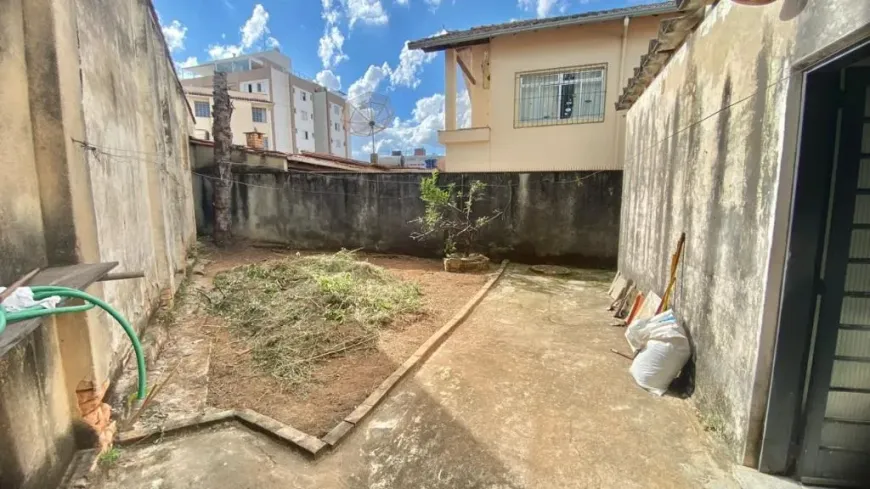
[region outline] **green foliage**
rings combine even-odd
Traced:
[[[121,455],[121,450],[116,447],[111,447],[106,451],[100,454],[98,459],[100,464],[104,466],[109,466],[113,465],[117,462]]]
[[[487,186],[479,180],[472,181],[466,192],[457,189],[453,183],[443,187],[438,186],[438,171],[421,180],[420,195],[425,204],[424,215],[413,221],[420,225],[420,231],[414,233],[410,236],[416,240],[423,240],[442,236],[445,242],[444,252],[448,255],[457,253],[467,256],[479,247],[479,238],[481,230],[503,213],[499,209],[490,214],[475,217],[475,204],[484,199],[483,191]]]
[[[288,387],[303,387],[310,379],[310,373],[317,363],[350,350],[371,347],[376,343],[380,329],[403,315],[415,313],[420,307],[420,291],[417,285],[399,280],[380,267],[358,260],[354,252],[342,251],[333,255],[321,255],[275,260],[240,267],[218,274],[214,280],[215,291],[210,294],[207,303],[212,313],[225,319],[234,333],[249,345],[256,366],[271,375],[286,381]]]

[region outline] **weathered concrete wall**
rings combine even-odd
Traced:
[[[22,0],[1,0],[0,9],[4,14],[0,17],[0,105],[3,109],[3,115],[0,119],[0,145],[4,150],[0,155],[0,163],[9,178],[0,179],[0,256],[17,258],[0,260],[0,283],[6,283],[36,267],[43,266],[46,261],[39,192],[39,183],[34,163],[33,138],[28,99],[28,88],[25,55],[25,43]]]
[[[429,256],[437,255],[444,246],[439,240],[420,244],[409,236],[418,228],[410,221],[422,215],[424,206],[419,197],[419,180],[428,175],[419,173],[351,174],[278,173],[237,175],[233,193],[234,235],[256,240],[283,242],[302,249],[326,249],[355,248]],[[481,240],[492,258],[504,257],[526,262],[548,261],[612,266],[616,259],[622,176],[620,171],[605,172],[442,174],[438,183],[468,185],[475,179],[487,184],[485,199],[478,204],[481,213],[500,208],[505,214],[488,227]],[[195,176],[198,228],[201,233],[210,234],[212,220],[212,179]]]
[[[692,334],[696,365],[696,400],[706,421],[727,439],[738,461],[752,465],[757,452],[767,396],[784,247],[781,235],[787,222],[794,157],[789,145],[796,127],[785,109],[799,102],[800,74],[793,69],[794,64],[867,26],[870,21],[870,2],[853,0],[835,3],[811,0],[804,2],[784,1],[765,7],[747,7],[725,1],[717,3],[627,115],[626,157],[619,260],[620,270],[645,288],[664,292],[670,260],[680,232],[686,232],[687,240],[674,298],[675,312]]]
[[[101,261],[119,261],[118,271],[145,271],[146,279],[106,283],[103,288],[105,297],[139,328],[158,300],[161,289],[174,289],[186,262],[186,251],[195,238],[188,147],[193,121],[170,59],[166,53],[159,25],[153,17],[149,2],[126,0],[106,3],[100,0],[76,0],[82,85],[82,99],[86,141],[98,148],[98,152],[86,152],[92,186]],[[130,345],[120,328],[106,320],[104,326],[111,333],[105,358],[112,360],[108,371],[113,371]]]
[[[193,123],[150,2],[137,0],[104,1],[0,0],[0,107],[0,141],[4,148],[0,163],[7,173],[0,185],[0,282],[5,284],[33,267],[102,261],[120,261],[119,270],[144,270],[147,278],[95,286],[88,290],[117,307],[137,327],[141,327],[163,290],[174,290],[195,232],[187,141]],[[118,326],[102,314],[92,312],[49,320],[0,355],[0,488],[53,488],[77,445],[72,428],[79,416],[74,389],[82,381],[101,383],[114,372],[131,347]],[[88,141],[89,149],[74,141]]]
[[[48,320],[29,336],[0,358],[0,444],[3,448],[0,452],[0,488],[38,489],[55,486],[51,483],[59,480],[76,448],[70,408],[63,388],[65,381],[58,340],[53,321]]]

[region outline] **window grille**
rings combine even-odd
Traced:
[[[195,113],[196,117],[208,118],[211,117],[210,112],[210,106],[208,102],[197,101],[194,103],[195,107]]]
[[[515,127],[530,127],[561,124],[604,122],[606,91],[606,67],[602,65],[567,68],[521,73],[516,74]]]
[[[252,118],[253,122],[263,123],[267,122],[266,109],[254,107],[252,110]]]

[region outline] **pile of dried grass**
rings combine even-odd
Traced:
[[[309,381],[312,369],[318,362],[350,350],[372,347],[377,340],[379,329],[399,317],[419,310],[421,293],[416,284],[401,281],[387,273],[383,268],[358,260],[353,252],[342,251],[336,254],[282,259],[244,266],[218,274],[214,281],[215,290],[209,296],[209,307],[211,312],[227,320],[233,331],[247,343],[258,367],[271,375],[285,380],[290,387],[300,387]]]

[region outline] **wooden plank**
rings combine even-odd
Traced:
[[[462,55],[464,53],[457,52],[457,62],[464,74],[472,85],[476,85],[476,80],[472,74],[464,59]]]
[[[82,290],[103,277],[119,263],[109,262],[96,264],[82,264],[60,267],[53,267],[40,271],[28,285],[32,286],[39,285],[45,286],[50,285],[67,287]],[[0,336],[0,358],[20,342],[28,337],[42,322],[40,318],[8,324],[6,329]]]

